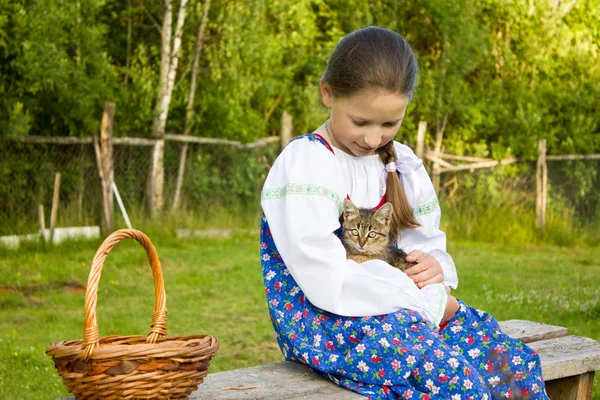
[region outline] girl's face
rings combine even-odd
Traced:
[[[391,141],[399,130],[409,102],[408,96],[396,93],[391,93],[378,90],[365,89],[347,97],[334,97],[330,87],[326,82],[321,81],[322,104],[331,109],[331,117],[329,125],[329,130],[334,139],[336,147],[349,154],[357,156],[376,155],[376,150]]]

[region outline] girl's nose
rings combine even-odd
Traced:
[[[373,149],[378,148],[382,141],[382,133],[380,129],[374,129],[374,130],[365,134],[364,139],[365,144],[370,148]]]

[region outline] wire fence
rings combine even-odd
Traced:
[[[2,141],[1,145],[4,155],[0,161],[0,235],[10,235],[36,233],[39,229],[38,205],[44,206],[47,227],[50,214],[55,173],[61,172],[60,200],[58,210],[57,227],[100,225],[101,187],[93,146],[89,144],[77,144],[25,143],[17,141]],[[536,186],[536,162],[520,162],[508,166],[443,173],[441,177],[439,195],[445,215],[443,220],[447,229],[455,235],[475,239],[485,239],[486,231],[479,226],[494,225],[510,233],[509,225],[535,226]],[[273,143],[259,148],[240,150],[230,146],[205,144],[190,144],[185,169],[180,209],[188,214],[206,213],[215,208],[227,208],[237,206],[258,211],[260,191],[269,168],[279,151],[279,144]],[[562,230],[563,237],[580,232],[598,235],[600,231],[600,175],[600,160],[569,160],[565,161],[548,161],[548,230]],[[115,183],[135,227],[150,218],[147,202],[147,186],[153,146],[115,145],[113,150]],[[165,142],[165,210],[170,210],[174,195],[182,142]],[[189,218],[187,227],[193,228],[194,220]]]
[[[44,206],[46,223],[48,227],[52,204],[54,179],[57,172],[61,174],[60,195],[57,217],[57,227],[100,225],[101,215],[101,186],[95,154],[91,144],[78,144],[26,143],[8,140],[0,142],[4,155],[0,161],[0,235],[17,235],[35,233],[40,229],[38,206]],[[180,212],[208,212],[211,208],[243,205],[259,207],[259,199],[262,182],[279,149],[277,142],[258,148],[240,150],[228,146],[205,144],[189,144],[180,204]],[[147,187],[153,146],[114,145],[113,150],[114,180],[134,226],[149,220]],[[170,210],[174,196],[182,143],[166,142],[164,159],[165,177],[164,195],[166,211]],[[116,205],[115,213],[120,214]]]

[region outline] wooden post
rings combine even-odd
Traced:
[[[547,151],[546,144],[546,139],[540,139],[538,142],[538,155],[536,175],[536,224],[539,230],[544,230],[545,226],[545,220],[547,197],[547,174],[546,151]]]
[[[53,244],[54,231],[56,224],[57,213],[59,201],[59,194],[61,179],[61,175],[58,171],[55,175],[54,189],[52,205],[51,213],[50,226],[50,235],[49,242]]]
[[[437,156],[441,151],[441,147],[443,136],[445,129],[447,123],[448,115],[446,114],[443,119],[442,125],[436,128],[436,138],[435,142],[434,151]],[[434,161],[432,171],[432,182],[436,193],[439,198],[440,183],[441,165]]]
[[[100,145],[94,136],[94,147],[96,155],[98,169],[101,182],[102,200],[102,214],[101,227],[104,234],[107,235],[113,231],[114,221],[114,203],[112,190],[112,185],[114,181],[113,156],[113,146],[112,141],[115,106],[114,102],[105,102],[105,106],[101,126],[101,134]]]
[[[292,121],[292,116],[286,111],[284,111],[281,118],[281,150],[291,141],[292,137],[292,128],[293,130]]]
[[[42,242],[45,242],[45,238],[44,234],[45,230],[45,223],[44,208],[42,204],[38,205],[38,212],[40,228],[40,234]]]
[[[425,135],[426,137],[427,122],[425,121],[420,121],[418,125],[417,143],[416,148],[416,153],[417,157],[423,160],[424,153]]]

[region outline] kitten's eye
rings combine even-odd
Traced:
[[[368,235],[369,238],[374,238],[376,235],[376,233],[374,232],[370,232]]]
[[[358,236],[359,234],[358,230],[355,229],[351,231],[352,235],[354,236]]]

